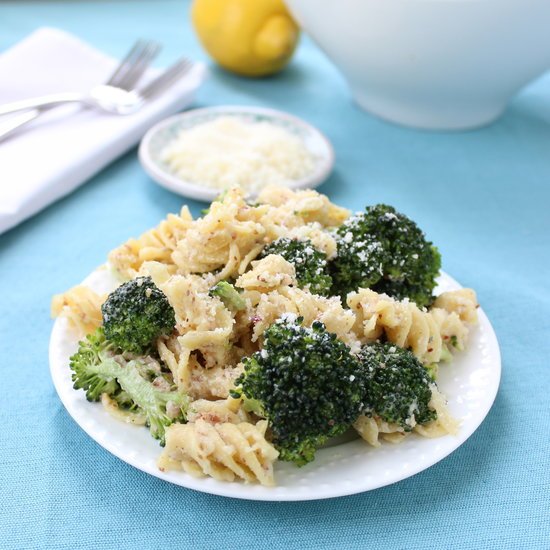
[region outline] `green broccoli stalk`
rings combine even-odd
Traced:
[[[439,364],[437,363],[431,363],[424,366],[431,380],[435,382],[437,379],[438,374],[439,370]]]
[[[265,330],[262,350],[243,360],[244,372],[236,381],[236,389],[232,391],[232,396],[252,400],[254,412],[268,419],[274,445],[279,451],[281,460],[291,461],[300,466],[313,460],[316,450],[330,438],[346,431],[359,415],[363,407],[364,384],[363,379],[364,370],[351,353],[348,347],[333,334],[328,332],[322,323],[314,322],[310,329],[301,325],[302,319],[287,315]]]
[[[213,287],[209,291],[210,296],[215,296],[221,299],[225,306],[229,309],[236,311],[246,309],[246,302],[232,284],[226,281],[220,281]]]
[[[294,266],[298,285],[302,288],[307,288],[311,293],[325,296],[329,295],[332,285],[332,279],[328,271],[327,258],[325,253],[315,248],[310,240],[306,239],[302,240],[286,238],[283,237],[276,240],[265,247],[259,255],[259,259],[263,258],[271,254],[279,255]]]
[[[130,357],[120,354],[114,345],[106,339],[104,329],[100,327],[79,344],[79,349],[70,359],[70,367],[73,372],[72,377],[75,389],[84,389],[88,401],[98,401],[103,393],[107,394],[123,409],[143,414],[153,436],[164,444],[165,428],[175,422],[184,422],[189,400],[187,396],[177,391],[170,374],[163,372],[158,362],[149,357]]]
[[[175,313],[167,298],[161,290],[157,288],[150,277],[139,277],[122,285],[110,294],[102,307],[103,324],[106,338],[123,351],[139,354],[147,353],[156,339],[161,336],[170,334],[173,330],[175,325]]]
[[[441,257],[436,247],[426,239],[424,234],[413,221],[390,206],[380,204],[366,209],[366,213],[361,213],[346,220],[337,230],[337,256],[330,265],[334,282],[334,293],[340,294],[345,301],[346,294],[359,288],[370,288],[381,293],[385,293],[398,299],[409,298],[420,306],[429,305],[433,300],[432,294],[441,265]]]
[[[437,419],[437,413],[429,407],[429,403],[431,399],[434,382],[429,372],[418,360],[412,352],[389,343],[375,343],[363,346],[357,357],[363,366],[367,377],[364,414],[368,416],[377,416],[389,423],[397,424],[406,431],[411,431],[415,424],[422,424]]]

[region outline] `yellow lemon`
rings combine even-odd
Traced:
[[[199,38],[207,51],[222,67],[242,75],[251,76],[265,76],[281,70],[290,60],[299,39],[299,28],[289,13],[282,0],[195,0],[192,6],[192,21]]]

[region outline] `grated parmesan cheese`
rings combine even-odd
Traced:
[[[178,177],[188,182],[222,190],[238,185],[250,192],[256,192],[266,185],[284,185],[307,176],[314,167],[314,158],[300,139],[285,129],[269,122],[249,122],[232,116],[221,116],[213,120],[182,131],[177,138],[162,151],[161,158]]]

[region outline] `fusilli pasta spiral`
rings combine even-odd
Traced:
[[[195,423],[175,424],[166,429],[166,446],[158,461],[158,465],[161,470],[180,469],[196,477],[207,475],[221,481],[232,481],[239,479],[249,482],[259,482],[263,485],[270,486],[274,485],[273,463],[278,458],[278,451],[265,439],[266,421],[260,421],[255,425],[244,421],[238,424],[228,423],[211,424],[199,418]]]
[[[236,424],[249,421],[248,414],[241,408],[241,400],[229,397],[226,399],[213,401],[205,399],[200,399],[192,402],[189,407],[187,417],[188,422],[196,422],[200,419],[211,424],[226,423],[231,423]]]
[[[62,294],[55,295],[52,300],[51,307],[51,316],[55,318],[60,316],[68,319],[70,324],[82,335],[86,335],[91,333],[102,324],[102,319],[101,306],[106,299],[106,295],[100,295],[88,287],[83,285],[79,285],[74,287]]]
[[[462,349],[469,332],[468,323],[477,320],[476,311],[477,304],[474,291],[452,291],[442,294],[440,304],[445,304],[448,309],[435,307],[428,311],[421,310],[412,302],[395,300],[383,294],[379,294],[369,289],[362,289],[348,295],[347,303],[356,316],[354,329],[361,342],[372,342],[384,335],[391,342],[401,347],[410,348],[420,361],[426,364],[439,362],[449,349]],[[461,315],[453,309],[460,307]]]
[[[366,442],[375,447],[380,446],[380,438],[392,443],[399,443],[411,433],[416,433],[421,436],[430,438],[442,436],[448,434],[456,435],[460,423],[451,415],[444,397],[439,391],[435,383],[431,387],[432,395],[429,405],[437,414],[437,419],[433,421],[420,425],[416,424],[411,432],[405,432],[401,426],[383,421],[381,418],[362,415],[356,420],[353,426],[358,433]]]
[[[172,253],[176,248],[178,242],[183,239],[192,221],[192,217],[186,205],[181,210],[179,215],[171,214],[156,227],[146,232],[136,239],[130,239],[124,244],[113,250],[109,255],[109,263],[122,278],[129,279],[135,276],[144,261],[157,261],[173,266]]]
[[[228,397],[230,389],[234,387],[235,380],[242,371],[242,367],[236,364],[240,358],[237,354],[228,364],[217,365],[208,368],[199,362],[196,351],[192,351],[184,345],[180,344],[181,337],[172,337],[168,339],[159,339],[157,343],[157,349],[160,357],[172,372],[179,389],[195,399],[222,399]],[[208,351],[200,352],[200,358],[204,361],[209,359]],[[238,349],[232,348],[232,352],[236,353]],[[215,353],[214,357],[221,355],[221,353]]]

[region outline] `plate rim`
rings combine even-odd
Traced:
[[[139,145],[138,154],[139,161],[147,174],[159,185],[181,196],[205,202],[210,202],[218,197],[221,191],[182,180],[176,176],[160,168],[153,159],[149,149],[152,140],[158,132],[180,120],[209,113],[248,114],[259,114],[269,116],[275,119],[290,121],[294,125],[304,129],[323,145],[325,153],[320,157],[315,170],[308,176],[292,182],[286,186],[291,189],[317,188],[329,177],[334,167],[335,161],[335,152],[332,144],[328,138],[322,131],[303,119],[290,113],[271,108],[265,107],[230,105],[221,105],[187,110],[159,121],[146,132]],[[253,192],[250,196],[254,196]]]
[[[415,468],[398,479],[382,480],[366,488],[359,483],[348,487],[324,492],[308,491],[297,491],[287,494],[270,495],[268,491],[276,491],[278,486],[272,488],[254,484],[247,484],[240,481],[232,482],[221,482],[208,477],[196,478],[182,471],[162,472],[156,467],[149,467],[130,454],[121,452],[117,446],[103,439],[82,419],[69,400],[64,399],[65,389],[62,385],[62,373],[55,357],[55,344],[60,332],[68,333],[67,319],[57,318],[52,328],[49,343],[49,358],[50,374],[57,393],[65,409],[76,423],[89,437],[106,450],[121,460],[137,469],[169,483],[208,494],[245,500],[281,502],[319,500],[342,497],[367,492],[397,483],[428,469],[450,455],[465,443],[477,430],[487,416],[494,403],[499,390],[502,371],[501,353],[497,337],[491,322],[480,306],[478,312],[479,320],[477,326],[484,324],[485,337],[493,341],[494,362],[490,363],[494,371],[491,381],[492,391],[485,402],[485,406],[476,416],[476,420],[467,435],[462,430],[455,436],[446,435],[442,437],[452,437],[456,443],[434,460]],[[440,278],[445,279],[452,287],[463,288],[455,279],[441,270]],[[90,278],[100,271],[106,271],[105,266],[101,266],[89,274],[82,283],[86,285]],[[436,441],[443,438],[428,439],[417,436],[420,441]],[[82,401],[86,399],[82,391],[81,392]],[[241,488],[249,489],[248,493]],[[236,487],[242,489],[235,492]]]

